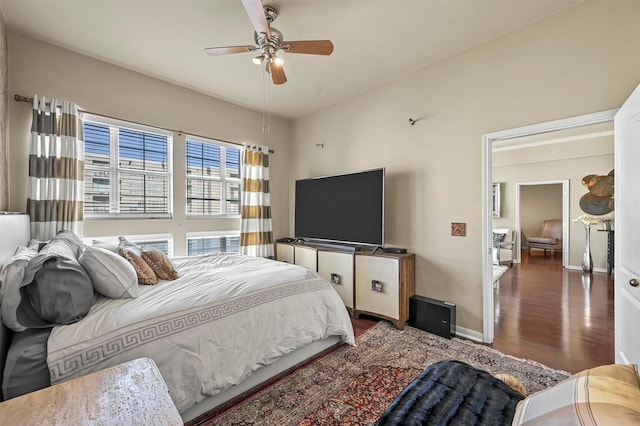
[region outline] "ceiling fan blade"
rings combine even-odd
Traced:
[[[266,33],[268,37],[271,37],[269,26],[265,16],[264,8],[261,0],[242,0],[242,3],[255,29],[258,34],[262,33]]]
[[[205,53],[212,56],[216,56],[228,54],[240,53],[244,53],[253,51],[257,50],[257,46],[247,45],[242,46],[235,46],[217,47],[205,48]]]
[[[284,84],[287,80],[284,70],[283,66],[272,63],[270,67],[270,71],[272,76],[272,80],[275,85],[277,85]]]
[[[289,52],[294,53],[310,54],[323,55],[331,55],[334,47],[332,42],[329,40],[311,40],[307,41],[284,41],[282,44],[282,49]]]

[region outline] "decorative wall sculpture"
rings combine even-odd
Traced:
[[[610,213],[614,208],[614,170],[612,170],[606,175],[587,175],[582,179],[582,183],[589,191],[580,198],[579,203],[580,207],[585,213],[598,216]]]

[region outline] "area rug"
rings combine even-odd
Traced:
[[[356,347],[344,346],[287,376],[273,385],[214,418],[200,424],[209,425],[372,425],[401,391],[428,366],[440,360],[456,359],[492,373],[507,373],[519,379],[530,393],[549,387],[569,376],[566,372],[551,369],[537,362],[515,358],[501,353],[486,346],[457,338],[447,339],[407,326],[400,331],[384,320],[357,338]]]

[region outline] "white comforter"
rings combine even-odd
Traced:
[[[197,257],[173,259],[180,276],[177,281],[162,281],[154,286],[140,286],[138,298],[117,300],[100,297],[85,318],[78,323],[54,328],[48,342],[48,363],[53,384],[144,356],[153,358],[167,383],[171,396],[179,411],[184,411],[207,396],[216,394],[241,381],[261,366],[272,363],[283,355],[314,341],[333,335],[341,336],[343,341],[349,344],[355,343],[350,319],[342,301],[330,284],[306,268],[265,259],[224,253]]]

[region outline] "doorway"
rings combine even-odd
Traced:
[[[606,111],[513,129],[483,135],[483,234],[482,243],[484,248],[483,253],[483,342],[492,344],[494,337],[494,302],[492,262],[492,255],[493,241],[492,237],[493,221],[493,152],[494,148],[507,145],[517,139],[521,146],[539,143],[534,139],[551,132],[568,131],[567,135],[557,138],[553,142],[570,140],[572,130],[602,123],[611,123],[617,110]],[[571,250],[566,250],[567,254]]]
[[[562,219],[562,266],[566,268],[569,264],[569,179],[558,180],[516,183],[516,234],[522,237],[516,239],[516,250],[514,263],[520,263],[522,248],[526,246],[526,235],[533,236],[540,226],[543,220],[552,219]]]

